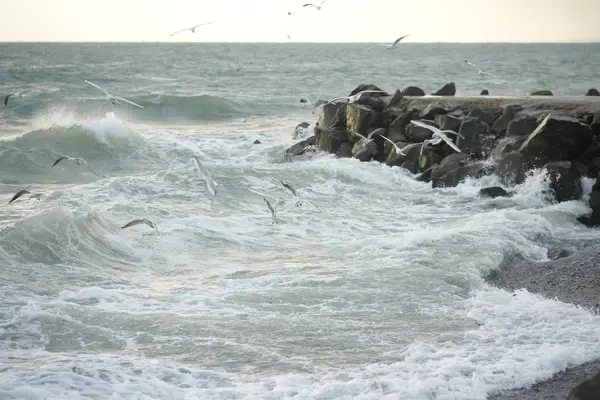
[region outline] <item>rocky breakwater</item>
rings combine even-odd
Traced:
[[[600,173],[600,98],[587,96],[573,97],[539,96],[517,97],[494,97],[490,96],[454,97],[456,87],[451,82],[433,95],[427,96],[418,87],[408,87],[390,94],[382,91],[357,94],[364,90],[378,91],[382,90],[374,85],[361,85],[350,93],[350,101],[325,104],[322,108],[312,136],[294,145],[286,151],[286,158],[291,159],[312,150],[332,153],[339,157],[353,157],[365,162],[376,161],[408,169],[419,180],[432,183],[433,187],[454,187],[468,177],[478,178],[490,174],[497,174],[506,188],[523,182],[528,172],[539,167],[548,170],[549,183],[548,196],[558,202],[579,199],[582,193],[580,177],[598,177]],[[600,224],[600,179],[591,196],[592,215],[579,219],[591,227]],[[433,131],[410,122],[415,121],[457,133],[447,135],[459,151],[444,141],[432,139]],[[501,188],[486,188],[480,195],[509,195]]]

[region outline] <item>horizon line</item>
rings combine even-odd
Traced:
[[[284,41],[280,40],[276,41],[257,41],[253,42],[249,41],[167,41],[169,40],[161,41],[43,41],[6,41],[0,40],[0,44],[196,44],[200,45],[205,44],[316,44],[314,45],[323,44],[377,44],[382,42],[326,42],[298,41],[290,40]],[[421,44],[600,44],[600,40],[594,40],[590,41],[558,41],[538,42],[534,41],[512,42],[506,42],[502,41],[494,42],[474,42],[466,41],[446,42],[442,41],[420,42],[403,42],[402,45]]]

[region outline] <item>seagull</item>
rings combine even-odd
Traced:
[[[357,132],[352,131],[352,135],[353,134],[360,137],[361,139],[358,141],[363,143],[362,146],[366,146],[369,143],[374,140],[373,138],[373,134],[377,132],[377,130],[373,130],[367,137]],[[377,135],[381,136],[378,132]]]
[[[27,89],[20,92],[7,94],[4,99],[4,106],[6,107],[10,98],[11,97],[15,96],[16,97],[20,97],[25,93],[31,90],[29,89]]]
[[[277,217],[276,212],[277,204],[274,209],[269,201],[264,197],[263,198],[263,199],[271,213],[272,217],[274,222],[277,222]]]
[[[217,21],[212,21],[210,22],[202,23],[194,26],[190,28],[185,28],[170,34],[170,36],[174,36],[175,34],[183,32],[189,30],[193,33],[195,33],[196,28],[200,26],[211,24]]]
[[[17,192],[8,203],[9,204],[16,200],[21,196],[24,194],[30,194],[32,193],[27,190],[21,190]]]
[[[122,104],[118,102],[120,100],[138,107],[140,108],[144,108],[144,107],[140,105],[126,99],[122,97],[114,96],[108,93],[108,92],[97,85],[87,80],[83,80],[87,83],[102,91],[106,96],[106,100],[112,101],[113,105],[116,104]]]
[[[43,195],[42,193],[33,193],[35,194],[31,194],[28,200],[28,201],[32,199],[37,199],[39,201]]]
[[[159,233],[157,228],[155,224],[151,221],[145,218],[141,218],[143,219],[136,219],[129,222],[121,227],[120,229],[124,229],[133,226],[141,224],[145,224],[152,228],[156,230],[157,233]]]
[[[403,149],[403,148],[401,149],[398,145],[388,138],[384,136],[379,136],[381,137],[385,140],[389,142],[393,147],[398,155],[406,156],[407,154],[402,151]]]
[[[469,61],[465,59],[465,63],[477,70],[477,72],[480,76],[487,75],[497,77],[497,76],[493,74],[482,70],[478,67]]]
[[[199,157],[195,155],[193,155],[193,159],[196,167],[201,173],[202,174],[205,181],[208,189],[213,196],[216,196],[217,192],[216,188],[217,184],[212,178],[209,174],[208,172],[201,163]]]
[[[59,163],[64,160],[66,160],[69,162],[75,161],[77,165],[87,164],[87,163],[84,159],[80,158],[73,157],[67,156],[62,156],[57,159],[54,162],[51,167],[53,167],[57,165]]]
[[[319,108],[318,107],[327,103],[327,101],[320,99],[316,100],[314,103],[308,99],[306,98],[302,98],[298,101],[303,104],[303,108],[306,104],[309,104],[315,108]]]
[[[323,0],[319,5],[317,5],[310,3],[304,4],[303,7],[312,6],[316,8],[316,10],[321,10],[322,6],[327,0]]]
[[[290,39],[291,41],[291,36],[288,34],[286,34],[286,35],[289,41]]]
[[[323,104],[317,107],[318,108],[322,106],[324,106],[328,104],[331,104],[339,100],[345,100],[349,103],[353,103],[360,99],[363,94],[370,93],[386,93],[385,91],[377,90],[365,90],[350,96],[344,96],[335,98],[326,103]]]
[[[453,134],[464,139],[462,135],[451,130],[441,130],[433,126],[414,120],[409,123],[428,129],[433,132],[432,139],[425,140],[422,144],[420,154],[422,154],[423,149],[428,142],[434,145],[439,144],[442,140],[450,146],[454,150],[459,153],[461,153],[461,151],[454,143],[446,134]]]
[[[300,197],[297,191],[294,187],[289,184],[284,182],[285,181],[280,180],[280,182],[283,186],[285,188],[296,197],[300,199]],[[313,206],[320,212],[323,212],[320,208],[310,201],[306,201]],[[304,201],[300,200],[296,202],[295,206],[298,207],[302,205],[303,202]]]
[[[371,49],[378,47],[385,47],[387,51],[388,50],[398,47],[398,42],[410,35],[404,35],[395,40],[392,44],[378,44],[369,48],[370,49]]]

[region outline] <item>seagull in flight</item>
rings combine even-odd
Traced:
[[[352,131],[352,134],[360,137],[361,139],[358,141],[361,142],[363,147],[367,145],[369,143],[374,140],[373,137],[373,136],[377,131],[378,130],[373,130],[367,137],[357,132]],[[378,132],[377,135],[381,136]]]
[[[129,227],[141,224],[145,224],[154,229],[155,229],[157,233],[159,233],[156,226],[153,222],[148,219],[144,218],[140,218],[142,219],[136,219],[129,222],[121,227],[120,229],[125,229]]]
[[[393,147],[398,155],[406,156],[407,154],[402,151],[405,148],[400,148],[398,145],[388,138],[384,136],[380,136],[385,140],[388,141]]]
[[[15,97],[20,97],[25,93],[31,90],[29,89],[27,89],[19,92],[7,94],[4,99],[4,106],[6,107],[10,98],[14,96]]]
[[[340,100],[345,100],[349,103],[353,103],[360,99],[362,95],[366,94],[367,93],[386,93],[385,91],[377,90],[365,90],[350,96],[344,96],[335,98],[326,103],[322,104],[316,108],[322,107],[328,104],[334,103]]]
[[[193,33],[195,33],[196,28],[200,26],[211,24],[217,21],[212,21],[210,22],[202,23],[189,28],[182,29],[178,31],[171,33],[170,36],[174,36],[174,35],[188,30],[192,32]]]
[[[303,7],[311,6],[316,8],[316,10],[321,10],[322,6],[327,0],[323,0],[319,5],[317,5],[310,3],[304,4]]]
[[[84,159],[80,158],[73,157],[67,156],[62,156],[57,159],[54,162],[51,167],[53,167],[55,166],[62,161],[65,160],[69,162],[71,162],[75,161],[77,165],[87,164],[87,163]]]
[[[422,154],[423,149],[426,144],[430,143],[433,145],[437,145],[443,141],[449,145],[452,149],[461,154],[461,151],[454,143],[446,134],[451,134],[455,135],[464,139],[462,135],[451,130],[441,130],[433,126],[414,120],[409,123],[428,129],[433,132],[432,139],[425,140],[422,144],[420,154]]]
[[[112,104],[122,104],[118,101],[120,100],[133,105],[140,108],[144,108],[144,107],[122,97],[114,96],[109,93],[105,90],[97,85],[87,80],[83,80],[87,83],[98,89],[103,92],[106,96],[106,100],[112,101]]]
[[[303,108],[306,104],[309,104],[315,108],[317,108],[322,105],[327,103],[327,101],[320,99],[316,100],[314,103],[308,99],[306,98],[302,98],[298,101],[303,104]]]
[[[200,161],[199,157],[195,155],[193,155],[193,160],[196,167],[200,172],[201,173],[209,191],[213,196],[216,196],[217,192],[216,188],[217,184],[209,174]]]
[[[286,188],[293,195],[299,199],[300,199],[300,197],[297,191],[294,187],[287,183],[281,180],[280,181],[280,182],[284,188]],[[320,212],[322,212],[322,210],[313,203],[309,201],[306,201],[314,207]],[[302,205],[303,201],[304,200],[300,200],[296,202],[295,206],[298,207]]]
[[[14,195],[8,203],[9,204],[16,200],[21,196],[25,194],[30,194],[32,193],[27,190],[20,190]]]
[[[478,74],[483,77],[483,75],[488,75],[492,76],[497,77],[497,76],[493,74],[482,70],[471,62],[467,60],[465,60],[465,63],[476,69]]]
[[[378,44],[369,48],[370,49],[372,49],[378,47],[385,47],[387,51],[388,50],[389,50],[399,46],[398,45],[400,41],[410,35],[407,35],[409,34],[402,36],[397,39],[391,44]]]
[[[277,218],[276,209],[279,204],[279,202],[274,208],[270,203],[264,196],[263,199],[271,213],[272,217],[274,222],[277,222]]]

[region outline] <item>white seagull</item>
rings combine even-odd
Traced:
[[[270,203],[264,196],[263,199],[271,213],[272,217],[274,222],[277,222],[277,218],[276,209],[278,204],[277,204],[274,209]]]
[[[451,134],[455,135],[464,139],[462,135],[451,130],[441,130],[433,126],[414,120],[409,123],[428,129],[433,132],[432,139],[425,140],[422,144],[420,154],[422,154],[423,149],[428,142],[434,145],[439,144],[442,140],[450,146],[454,150],[459,153],[462,152],[446,134]]]
[[[110,101],[114,104],[122,104],[118,102],[120,100],[140,108],[144,108],[144,107],[129,100],[125,99],[125,98],[112,95],[102,88],[95,84],[87,80],[83,80],[87,83],[96,88],[100,90],[106,95],[106,99]]]
[[[406,156],[407,154],[402,151],[404,148],[401,149],[398,145],[388,138],[384,136],[380,136],[385,140],[388,141],[393,147],[398,155]]]
[[[6,107],[11,96],[12,97],[19,97],[19,98],[25,93],[31,90],[29,89],[27,89],[19,92],[7,94],[4,99],[4,106]]]
[[[286,188],[293,195],[299,199],[300,199],[300,197],[297,191],[294,187],[287,183],[281,180],[280,181],[280,182],[284,188]],[[307,200],[306,202],[307,202],[317,209],[320,213],[322,210],[312,202]],[[296,202],[295,206],[298,207],[302,205],[304,200],[300,200]]]
[[[159,234],[158,230],[156,226],[153,222],[148,219],[144,218],[140,218],[142,219],[136,219],[129,222],[121,227],[121,229],[125,229],[129,227],[141,224],[145,224],[152,228],[156,230],[157,234]]]
[[[333,99],[326,103],[320,105],[316,108],[323,107],[328,104],[334,103],[340,100],[345,100],[349,103],[353,103],[360,99],[363,94],[370,93],[386,93],[385,91],[377,90],[365,90],[360,92],[355,94],[356,95],[338,97]]]
[[[477,72],[480,76],[487,75],[497,77],[497,76],[493,74],[482,70],[471,62],[467,60],[465,60],[465,63],[477,70]]]
[[[87,164],[87,163],[84,159],[80,158],[73,157],[67,156],[62,156],[57,159],[54,162],[51,167],[53,167],[55,166],[62,161],[65,160],[69,162],[71,162],[75,161],[77,165]]]
[[[352,131],[351,133],[361,138],[359,141],[362,145],[363,147],[367,145],[372,141],[374,140],[373,137],[373,136],[377,131],[378,130],[373,130],[367,137],[357,132]],[[381,136],[378,132],[377,135]]]
[[[306,104],[309,104],[315,108],[317,108],[322,105],[327,103],[327,101],[325,100],[319,99],[314,102],[304,97],[300,99],[299,102],[303,104],[303,106],[304,108]]]
[[[209,174],[208,172],[201,163],[199,158],[195,155],[193,155],[193,159],[196,167],[201,173],[203,175],[203,179],[205,180],[207,187],[210,193],[214,196],[216,196],[217,192],[216,188],[217,184]]]
[[[188,30],[192,32],[193,33],[195,33],[196,28],[200,26],[211,24],[217,21],[212,21],[210,22],[202,23],[189,28],[182,29],[178,31],[171,33],[170,36],[174,36],[174,35]]]
[[[402,36],[397,39],[391,44],[378,44],[371,47],[368,49],[372,49],[378,47],[385,47],[387,51],[393,48],[398,47],[398,45],[400,41],[410,35],[407,35],[409,34]]]
[[[319,5],[317,5],[310,3],[304,4],[303,7],[311,6],[316,8],[316,10],[321,10],[322,6],[327,0],[323,0]]]

